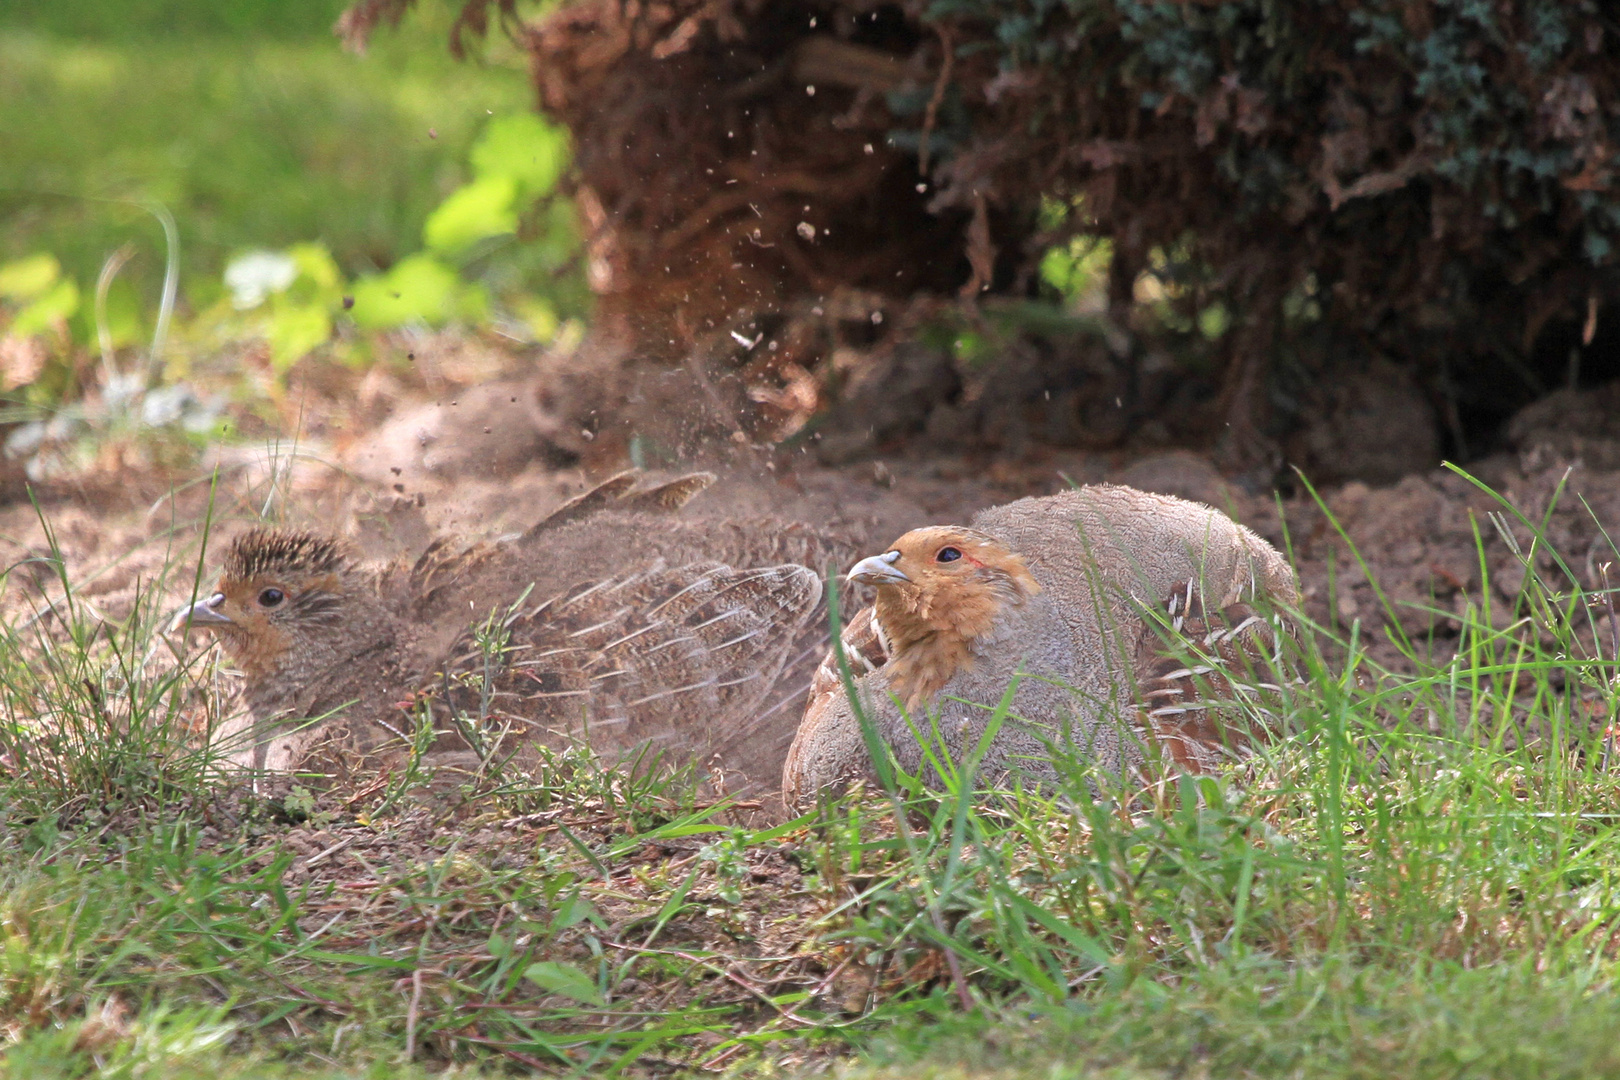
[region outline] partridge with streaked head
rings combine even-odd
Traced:
[[[1250,596],[1287,604],[1299,599],[1293,573],[1280,553],[1256,535],[1208,506],[1113,485],[1097,485],[1043,498],[1025,499],[979,513],[970,527],[937,526],[906,533],[887,551],[854,564],[850,578],[876,587],[875,602],[852,619],[842,638],[863,706],[902,768],[915,772],[924,765],[925,753],[912,729],[927,732],[933,714],[948,750],[959,762],[979,744],[990,717],[1016,675],[1022,673],[1005,721],[980,764],[986,779],[993,783],[1017,772],[1036,779],[1052,776],[1051,752],[1078,753],[1116,771],[1143,759],[1139,688],[1166,689],[1182,677],[1179,669],[1154,666],[1173,650],[1152,634],[1143,614],[1194,582],[1200,596],[1219,597],[1223,609]],[[830,653],[815,674],[809,702],[784,768],[783,791],[791,803],[865,775],[872,769],[858,722]],[[1227,644],[1245,641],[1254,628],[1247,623]],[[1176,703],[1160,699],[1155,708],[1176,708]]]
[[[306,532],[254,528],[231,544],[215,594],[176,615],[174,629],[187,624],[214,632],[244,673],[244,698],[255,718],[305,716],[324,692],[349,689],[344,670],[375,655],[385,664],[393,659],[402,628],[382,600],[374,573],[369,575],[340,540]],[[263,767],[270,743],[259,739],[253,762]],[[286,767],[285,746],[272,767]]]
[[[233,541],[217,591],[178,615],[175,623],[213,630],[243,671],[249,716],[222,736],[242,763],[282,770],[303,762],[317,744],[364,754],[404,735],[419,705],[428,704],[438,730],[504,753],[519,747],[583,737],[607,757],[648,745],[721,766],[741,789],[773,785],[793,726],[793,713],[773,706],[802,693],[819,630],[813,617],[822,595],[819,575],[797,564],[748,565],[752,558],[792,553],[808,561],[835,557],[850,546],[827,532],[775,522],[707,522],[671,516],[711,478],[690,478],[637,494],[619,478],[564,507],[520,537],[466,547],[440,541],[413,564],[366,566],[342,541],[312,533],[257,529]],[[439,743],[449,749],[459,738],[446,733]],[[741,568],[703,556],[711,551]]]

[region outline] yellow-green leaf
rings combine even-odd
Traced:
[[[551,192],[567,167],[570,155],[567,132],[564,128],[548,124],[530,111],[495,117],[471,150],[471,162],[477,176],[484,178],[502,176],[514,179],[523,197],[532,198]]]
[[[425,242],[431,250],[449,254],[459,252],[484,238],[515,232],[517,225],[516,196],[518,183],[510,176],[496,175],[482,178],[460,188],[447,197],[427,218],[423,232]]]
[[[293,245],[286,249],[286,254],[294,260],[300,276],[306,278],[320,290],[336,293],[342,287],[342,274],[326,245],[316,242],[307,242]]]
[[[50,253],[40,253],[0,265],[0,297],[20,303],[33,300],[57,283],[61,275],[60,262]]]
[[[544,344],[550,343],[556,335],[561,322],[553,305],[543,298],[524,295],[511,301],[512,308],[528,327],[535,341]]]
[[[357,324],[365,329],[389,329],[417,320],[432,324],[441,324],[460,314],[460,302],[464,287],[453,270],[428,254],[418,254],[403,259],[383,275],[363,279],[356,283],[353,292],[354,303],[351,314]]]
[[[20,312],[8,328],[12,335],[20,337],[32,336],[53,329],[73,315],[78,309],[80,302],[80,293],[77,285],[70,277],[59,281]]]
[[[329,340],[332,332],[332,321],[326,307],[316,304],[277,303],[270,320],[268,337],[271,350],[272,367],[278,372],[284,371],[313,350]]]

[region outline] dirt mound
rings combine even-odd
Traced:
[[[603,331],[540,358],[531,383],[502,408],[524,405],[542,446],[526,431],[513,438],[535,457],[602,470],[627,457],[656,464],[711,452],[715,444],[806,446],[824,466],[903,456],[945,456],[966,453],[1002,460],[1073,451],[1120,453],[1135,458],[1179,449],[1210,456],[1228,430],[1208,342],[1199,333],[1178,336],[1148,327],[1122,327],[1105,315],[995,298],[971,304],[924,296],[902,300],[846,289],[746,314],[704,334],[677,365],[621,348]],[[1283,449],[1242,479],[1251,490],[1268,489],[1295,466],[1326,483],[1386,483],[1439,464],[1443,440],[1438,410],[1408,373],[1389,363],[1364,371],[1298,372],[1271,434]],[[422,468],[447,470],[440,417],[414,419],[402,438],[419,440]],[[484,437],[469,423],[463,440],[471,449]]]

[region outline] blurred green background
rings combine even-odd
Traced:
[[[331,31],[344,0],[8,0],[0,5],[0,292],[0,334],[44,342],[55,361],[72,366],[64,351],[109,339],[120,349],[146,342],[157,319],[169,251],[158,214],[171,214],[179,237],[177,340],[202,319],[215,338],[268,338],[279,370],[342,336],[341,330],[504,318],[544,339],[562,318],[583,312],[586,295],[577,272],[571,208],[551,194],[566,163],[566,138],[533,116],[521,58],[498,35],[473,62],[456,62],[445,47],[451,11],[429,3],[396,30],[381,30],[363,57],[345,52]],[[96,282],[115,255],[117,269],[97,315]],[[11,372],[3,389],[50,378],[24,379]],[[235,294],[226,286],[227,269],[247,257],[234,273]]]

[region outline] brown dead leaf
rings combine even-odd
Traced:
[[[37,338],[6,335],[0,338],[0,389],[10,391],[34,382],[42,372],[47,358],[45,347]]]

